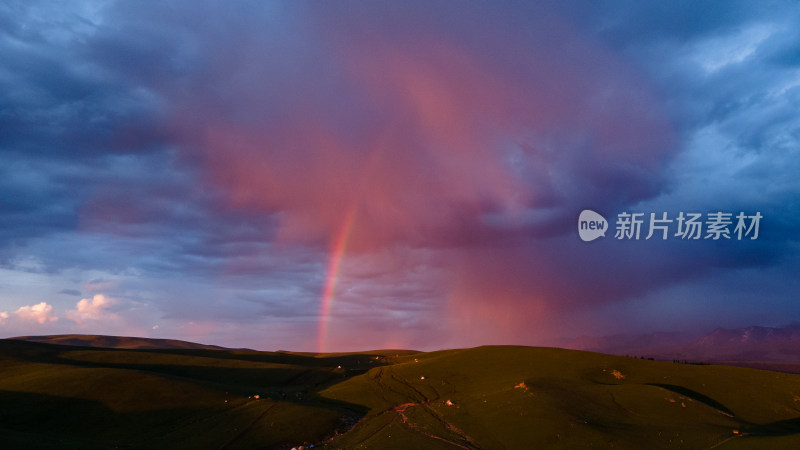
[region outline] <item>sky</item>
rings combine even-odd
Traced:
[[[567,338],[661,331],[701,334],[718,327],[777,326],[800,320],[800,33],[797,1],[547,2],[373,1],[314,2],[174,1],[3,2],[0,6],[0,337],[72,333],[146,336],[267,350],[342,351],[387,348],[437,349],[492,344],[555,345]],[[579,237],[578,216],[587,208],[606,218],[606,235],[586,243]],[[677,235],[679,214],[697,213],[704,228],[698,240]],[[615,237],[621,216],[643,213],[641,238]],[[730,213],[729,238],[707,236],[712,213]],[[735,233],[739,212],[751,223],[760,214],[758,235]],[[646,240],[651,212],[669,228]]]

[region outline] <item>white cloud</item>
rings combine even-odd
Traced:
[[[23,306],[13,313],[18,318],[23,320],[36,322],[40,324],[57,321],[59,319],[53,313],[53,307],[45,302],[42,302],[38,304],[29,306]],[[5,315],[4,319],[8,317],[8,313],[4,313]]]
[[[117,320],[121,318],[117,315],[109,310],[118,303],[115,299],[100,294],[96,294],[91,299],[85,298],[77,302],[76,309],[67,311],[66,316],[69,319],[79,324],[89,320]]]
[[[6,320],[9,316],[7,312],[0,312],[0,325],[4,324]]]

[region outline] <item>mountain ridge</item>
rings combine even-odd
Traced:
[[[660,332],[637,335],[616,335],[597,337],[580,337],[565,342],[563,347],[574,349],[621,355],[633,355],[665,360],[685,360],[710,362],[733,361],[800,363],[800,323],[794,322],[780,327],[751,326],[738,328],[717,328],[706,334],[698,337],[677,333]]]
[[[57,345],[100,348],[127,349],[151,349],[176,350],[181,349],[204,350],[233,350],[229,348],[207,344],[203,344],[180,340],[122,336],[71,334],[56,335],[20,336],[8,338],[8,339]]]

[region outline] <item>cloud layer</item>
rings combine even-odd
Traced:
[[[704,331],[717,326],[768,325],[800,319],[786,275],[798,269],[797,251],[800,90],[796,4],[787,3],[768,9],[733,2],[712,14],[693,2],[671,4],[659,10],[623,0],[603,7],[581,3],[542,5],[407,2],[401,5],[348,2],[336,4],[178,2],[164,5],[19,3],[0,8],[1,101],[0,120],[0,217],[0,299],[7,328],[23,308],[40,308],[31,324],[61,331],[121,327],[138,333],[261,348],[315,349],[318,341],[333,349],[393,346],[428,348],[496,343],[549,344],[564,336],[656,330]],[[741,211],[764,214],[760,239],[752,242],[613,241],[580,242],[574,227],[579,213],[587,207],[613,218],[618,212]],[[758,300],[749,301],[729,286],[742,274],[760,286]],[[322,296],[336,279],[327,307]],[[69,320],[54,321],[53,308]]]

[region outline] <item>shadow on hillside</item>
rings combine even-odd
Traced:
[[[253,414],[240,407],[224,409],[207,405],[195,405],[148,409],[136,404],[132,411],[117,411],[96,400],[65,397],[46,394],[0,390],[0,438],[3,448],[50,449],[169,448],[251,448],[254,441],[264,444],[264,448],[284,448],[304,441],[306,436],[320,440],[342,431],[344,422],[334,423],[325,428],[315,428],[307,424],[324,405],[316,405],[286,418],[280,405],[288,403],[258,402],[248,404],[257,408]],[[280,423],[274,431],[264,426],[273,420]],[[303,430],[304,438],[297,437],[297,428]],[[237,442],[244,441],[243,445],[228,445]],[[290,429],[287,437],[286,429],[293,426],[295,430]],[[354,406],[341,403],[352,410]],[[286,426],[290,421],[295,424]]]
[[[2,360],[70,367],[124,370],[204,386],[219,392],[231,393],[263,412],[258,418],[241,419],[248,423],[239,423],[236,436],[240,436],[258,423],[260,428],[268,428],[271,422],[278,424],[293,421],[288,427],[305,427],[311,418],[321,413],[330,418],[326,425],[306,430],[308,435],[321,439],[344,431],[366,415],[368,409],[361,405],[320,397],[318,391],[385,363],[380,355],[350,355],[328,358],[278,353],[248,353],[240,355],[225,351],[187,350],[126,350],[71,347],[27,342],[0,340],[0,365]],[[45,436],[68,437],[66,447],[87,448],[83,438],[122,435],[121,445],[140,441],[142,435],[154,436],[157,429],[162,434],[183,433],[192,417],[214,426],[217,420],[230,413],[220,405],[203,406],[178,404],[169,409],[149,409],[147,405],[136,404],[136,413],[112,411],[100,401],[12,391],[0,391],[0,429],[7,436],[20,435],[20,442],[45,442]],[[74,358],[76,350],[81,352],[78,356],[90,357],[101,352],[111,361],[83,361]],[[136,391],[136,383],[118,383],[121,391]],[[253,363],[267,363],[284,365],[272,368],[252,368]],[[292,411],[296,420],[284,417],[283,411]],[[173,364],[164,358],[164,354],[176,357]],[[261,400],[246,400],[257,393]],[[104,382],[115,383],[113,375]],[[199,434],[208,433],[205,428],[199,428]],[[165,381],[165,390],[173,385]],[[104,437],[106,443],[117,442]],[[128,357],[137,362],[125,362]],[[199,359],[180,356],[204,357]]]
[[[753,425],[745,430],[750,436],[757,437],[774,437],[796,435],[800,434],[800,416],[799,418],[784,420],[765,424]]]
[[[652,383],[648,383],[648,385],[660,387],[662,388],[676,393],[704,404],[724,413],[732,417],[735,415],[731,410],[722,404],[715,400],[698,392],[692,390],[682,386],[668,384]]]
[[[43,430],[56,433],[75,432],[75,430],[103,429],[114,426],[117,422],[113,411],[101,403],[93,400],[66,398],[52,395],[17,391],[0,390],[0,402],[3,406],[0,410],[0,428],[9,431],[13,430],[18,434],[42,434]]]

